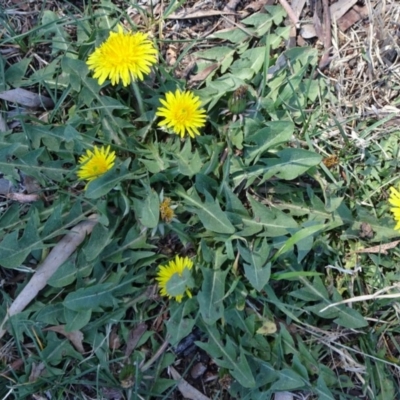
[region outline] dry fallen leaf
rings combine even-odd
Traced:
[[[120,348],[121,346],[121,342],[120,338],[118,334],[118,330],[119,326],[118,325],[114,325],[110,334],[109,339],[109,348],[113,350],[116,350]]]
[[[190,82],[200,82],[205,80],[213,71],[219,67],[219,63],[214,63],[212,64],[196,75],[190,77]]]
[[[33,362],[31,372],[29,378],[29,382],[35,382],[45,370],[45,364],[42,362],[41,362],[37,364]]]
[[[171,66],[175,65],[175,64],[177,60],[177,56],[176,47],[172,45],[170,45],[166,51],[166,60],[168,65]]]
[[[128,358],[137,345],[137,344],[142,336],[147,330],[147,325],[143,322],[142,322],[129,332],[126,349],[124,354],[126,358]]]
[[[179,381],[178,384],[178,388],[184,398],[188,399],[197,400],[211,400],[206,396],[205,396],[199,391],[182,378],[180,374],[171,366],[168,369],[170,374],[174,380]]]
[[[337,23],[340,30],[344,32],[356,23],[362,19],[366,18],[369,14],[367,5],[361,6],[356,5],[345,14],[337,20]]]
[[[53,331],[58,333],[64,336],[70,341],[77,351],[81,353],[82,355],[85,351],[82,342],[84,337],[82,332],[78,330],[77,331],[67,332],[65,330],[65,325],[56,325],[58,326],[53,326],[43,329],[45,331]]]
[[[10,102],[19,104],[29,108],[34,108],[32,109],[41,108],[52,108],[54,105],[53,101],[48,97],[41,95],[36,94],[29,91],[21,88],[16,88],[18,89],[13,89],[1,92],[0,95],[0,99]]]
[[[330,6],[330,15],[332,20],[334,21],[340,18],[352,7],[359,1],[357,0],[340,0]]]

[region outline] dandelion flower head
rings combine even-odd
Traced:
[[[162,220],[168,223],[171,222],[175,215],[173,208],[171,206],[171,199],[167,197],[160,203],[160,215]]]
[[[188,133],[193,139],[196,135],[200,135],[199,128],[204,127],[206,119],[205,110],[201,108],[201,103],[200,98],[189,91],[184,91],[176,90],[176,93],[170,92],[166,93],[165,99],[160,99],[162,106],[157,109],[156,115],[165,118],[159,122],[158,126],[169,128],[175,133],[179,135],[183,138]]]
[[[99,177],[109,170],[114,166],[116,156],[114,151],[110,151],[110,146],[106,147],[104,146],[100,147],[94,146],[93,151],[87,149],[86,153],[79,158],[79,162],[80,166],[77,174],[80,180],[84,180],[91,181]]]
[[[400,230],[400,192],[396,189],[394,187],[390,187],[389,189],[390,191],[389,202],[393,207],[392,206],[391,211],[393,214],[394,218],[397,223],[394,229],[396,230]]]
[[[166,296],[171,299],[175,298],[177,302],[181,302],[185,292],[190,299],[192,295],[189,289],[195,286],[191,272],[194,263],[187,257],[182,257],[176,256],[174,260],[172,260],[166,265],[160,265],[159,268],[156,279],[159,285],[161,295]]]
[[[121,79],[123,86],[129,85],[132,81],[143,80],[145,75],[150,73],[151,66],[157,62],[157,51],[152,43],[148,38],[146,34],[139,32],[124,32],[122,27],[118,26],[118,32],[110,32],[108,39],[97,48],[88,58],[87,63],[89,69],[94,71],[94,77],[101,86],[108,77],[111,81],[112,85],[118,84]]]

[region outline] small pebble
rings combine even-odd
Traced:
[[[192,367],[191,372],[191,377],[194,379],[196,379],[203,375],[207,368],[203,363],[199,362]]]

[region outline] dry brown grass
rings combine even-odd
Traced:
[[[400,3],[394,0],[385,0],[377,2],[366,0],[369,13],[369,17],[350,28],[347,32],[343,33],[334,24],[333,29],[333,44],[335,56],[330,68],[329,75],[334,83],[342,117],[349,112],[362,118],[370,116],[382,117],[392,113],[399,113],[400,109],[397,107],[400,84]]]

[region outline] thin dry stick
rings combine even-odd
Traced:
[[[371,295],[366,295],[358,296],[348,299],[343,300],[339,302],[333,303],[329,305],[321,310],[320,311],[321,313],[332,307],[343,304],[351,303],[356,302],[365,301],[373,299],[381,299],[388,298],[386,299],[395,298],[400,298],[400,293],[394,294],[390,294],[380,295],[380,293],[383,293],[395,288],[399,288],[399,286],[398,285],[394,285],[387,288],[382,289],[375,293]]]
[[[6,332],[4,325],[10,317],[23,311],[28,304],[36,297],[40,290],[44,288],[50,278],[56,271],[72,254],[83,241],[87,235],[91,233],[98,220],[98,216],[94,214],[88,217],[88,220],[81,222],[71,229],[69,233],[65,235],[51,251],[43,262],[37,269],[35,273],[27,284],[11,305],[6,316],[0,326],[0,338],[2,338]]]
[[[41,197],[37,194],[31,194],[15,193],[13,192],[6,195],[6,196],[8,199],[22,203],[28,203],[36,201]]]
[[[323,40],[325,51],[324,55],[321,58],[318,67],[320,71],[324,70],[331,62],[331,58],[330,54],[332,46],[331,23],[331,16],[330,14],[328,0],[322,0],[324,13],[323,22],[324,27],[323,28],[324,35]]]
[[[279,0],[280,3],[287,13],[289,17],[293,23],[297,28],[300,20],[298,18],[286,0]]]
[[[153,356],[143,365],[140,368],[141,371],[144,372],[149,369],[156,360],[164,353],[167,348],[169,344],[168,336],[164,342]]]

